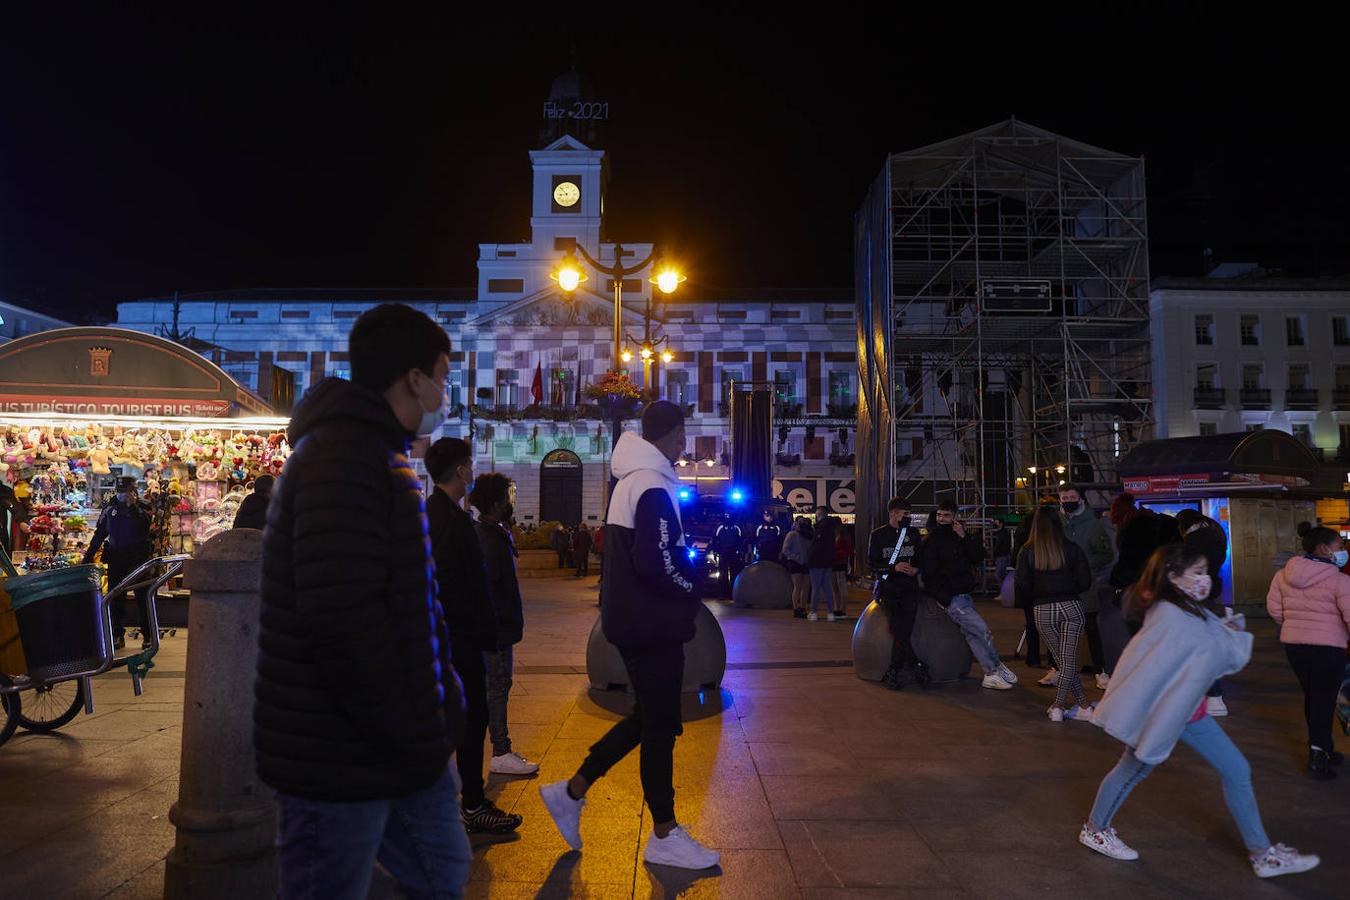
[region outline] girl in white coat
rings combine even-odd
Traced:
[[[1250,660],[1253,638],[1243,630],[1242,617],[1220,619],[1203,606],[1211,585],[1205,556],[1198,551],[1178,544],[1156,550],[1126,600],[1132,614],[1145,613],[1144,626],[1125,648],[1092,721],[1127,746],[1118,764],[1102,781],[1088,820],[1080,832],[1080,843],[1114,859],[1135,860],[1139,855],[1119,838],[1110,823],[1130,792],[1159,764],[1166,760],[1178,741],[1187,744],[1215,768],[1222,780],[1224,797],[1246,845],[1255,874],[1263,878],[1308,871],[1319,864],[1319,858],[1269,841],[1263,826],[1252,787],[1249,763],[1214,719],[1206,715],[1206,691],[1217,678],[1240,671]]]

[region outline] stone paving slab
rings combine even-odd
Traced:
[[[894,693],[856,679],[846,666],[853,621],[807,623],[776,611],[739,610],[712,603],[728,639],[729,669],[720,690],[686,698],[685,731],[676,750],[677,814],[693,833],[723,852],[721,869],[696,875],[642,864],[641,851],[653,826],[643,804],[636,752],[618,765],[589,794],[580,853],[568,851],[538,800],[538,783],[570,776],[595,740],[627,710],[630,697],[590,692],[584,673],[586,639],[596,618],[594,578],[526,581],[527,639],[519,645],[510,719],[516,749],[541,763],[541,779],[489,778],[489,795],[526,819],[514,840],[477,838],[468,896],[502,898],[602,897],[891,898],[1221,897],[1343,897],[1350,864],[1338,851],[1350,826],[1344,783],[1315,784],[1300,775],[1301,698],[1268,623],[1258,623],[1254,663],[1228,686],[1232,715],[1223,724],[1252,762],[1267,827],[1274,838],[1323,854],[1323,868],[1308,875],[1262,883],[1250,874],[1212,772],[1184,747],[1135,791],[1115,823],[1144,856],[1135,864],[1110,861],[1078,846],[1075,835],[1103,774],[1116,762],[1122,747],[1091,725],[1049,723],[1043,713],[1053,694],[1031,683],[1040,675],[1012,661],[1023,683],[1009,692],[985,691],[973,677],[931,690]],[[175,837],[166,812],[176,797],[187,632],[167,640],[142,697],[134,697],[125,673],[95,681],[96,712],[53,735],[18,735],[0,750],[0,898],[150,898],[162,893],[164,858]],[[1017,645],[1021,613],[980,603],[1002,649]],[[391,880],[377,872],[372,897],[396,896]]]

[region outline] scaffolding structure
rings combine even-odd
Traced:
[[[859,478],[913,499],[919,508],[950,498],[975,517],[1030,507],[1065,480],[1104,492],[1117,483],[1116,465],[1129,450],[1151,436],[1148,246],[1143,161],[1074,141],[1013,119],[954,139],[890,157],[857,219],[860,320],[861,375],[874,379],[862,418],[879,465]]]

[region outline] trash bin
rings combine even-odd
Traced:
[[[111,651],[111,636],[106,614],[101,611],[100,572],[96,566],[83,565],[5,579],[5,584],[16,618],[29,675],[36,680],[51,680],[98,667]]]

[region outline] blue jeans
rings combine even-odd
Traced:
[[[508,725],[508,707],[509,695],[513,685],[513,646],[508,645],[496,651],[486,653],[488,723],[493,755],[498,756],[512,753],[512,746]]]
[[[1220,774],[1225,800],[1247,847],[1253,851],[1264,851],[1270,844],[1263,826],[1252,787],[1250,766],[1246,759],[1214,719],[1207,716],[1185,726],[1180,739],[1207,761]],[[1102,781],[1093,806],[1088,825],[1095,830],[1103,830],[1109,827],[1114,816],[1135,786],[1145,779],[1155,766],[1137,760],[1132,750],[1127,748],[1116,766]]]
[[[999,655],[994,645],[992,633],[983,619],[974,607],[973,600],[969,594],[959,594],[952,597],[946,608],[947,615],[958,626],[977,661],[987,675],[997,671],[1000,665]]]
[[[279,822],[277,843],[279,866],[278,897],[287,900],[361,900],[367,896],[376,859],[391,873],[407,896],[415,898],[461,898],[472,861],[471,848],[459,812],[459,779],[451,764],[432,786],[405,797],[361,802],[320,802],[278,793]]]
[[[833,573],[832,568],[811,568],[809,572],[811,585],[811,594],[810,611],[815,613],[818,601],[822,602],[827,612],[833,610]]]

